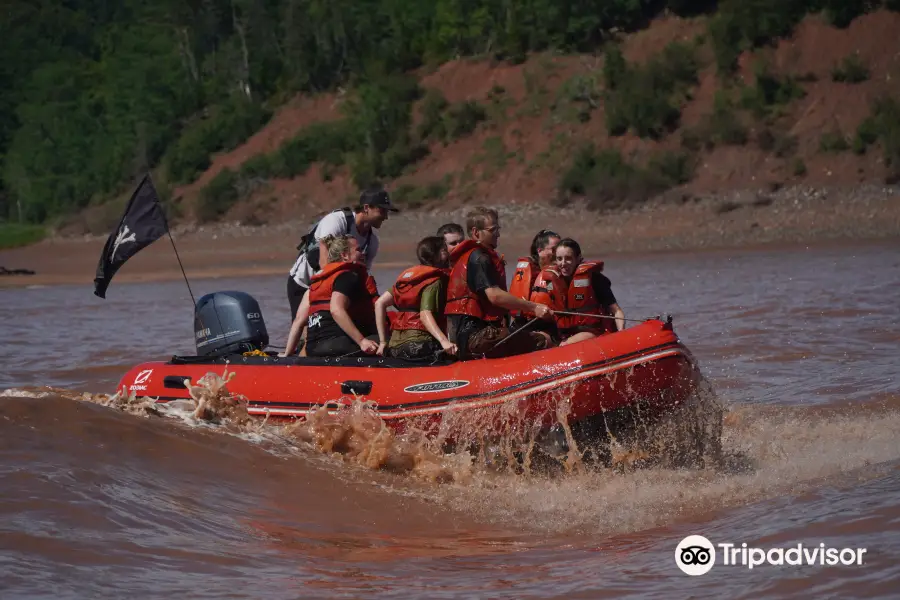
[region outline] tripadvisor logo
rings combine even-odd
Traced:
[[[831,566],[843,565],[847,566],[863,564],[863,556],[868,551],[864,548],[838,548],[826,547],[824,543],[812,546],[801,544],[789,547],[762,548],[750,547],[746,544],[722,543],[714,544],[704,536],[690,535],[679,542],[675,552],[675,562],[679,569],[687,575],[695,576],[707,574],[717,562],[717,547],[721,559],[718,563],[724,566],[742,566],[751,570],[762,565],[783,566],[799,566],[808,565]]]
[[[715,563],[715,549],[712,543],[708,539],[703,536],[697,535],[690,535],[682,540],[676,548],[675,557],[676,564],[686,575],[697,576],[705,574],[712,568]]]

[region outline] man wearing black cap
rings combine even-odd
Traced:
[[[347,207],[333,211],[321,219],[303,239],[299,248],[300,253],[290,272],[287,285],[287,293],[291,308],[291,317],[293,321],[302,300],[308,289],[311,277],[321,270],[320,257],[327,257],[327,251],[323,246],[321,240],[327,236],[351,235],[356,239],[359,249],[364,253],[367,270],[371,269],[379,247],[379,240],[373,229],[379,229],[388,216],[388,212],[399,212],[392,204],[388,192],[380,185],[373,185],[364,190],[360,196],[359,204],[354,208]]]

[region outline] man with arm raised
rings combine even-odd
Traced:
[[[466,227],[468,238],[453,249],[450,256],[451,273],[449,280],[445,313],[448,318],[448,337],[458,348],[460,360],[484,357],[490,358],[513,355],[546,348],[551,345],[550,336],[543,332],[522,331],[511,337],[506,321],[510,310],[514,310],[543,319],[553,320],[553,311],[546,306],[514,296],[507,291],[505,264],[496,251],[499,241],[501,228],[498,213],[490,208],[476,207],[467,214]]]

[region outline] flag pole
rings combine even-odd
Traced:
[[[194,306],[196,309],[196,301],[193,294],[187,277],[173,238],[166,223],[166,230],[171,242],[182,273],[185,281]]]
[[[197,304],[175,243],[169,227],[167,217],[157,194],[155,195],[158,209],[163,218],[165,229],[173,248],[177,260],[190,295],[193,305],[192,311],[200,323],[201,328],[205,328],[202,318],[197,313]],[[218,311],[215,311],[216,319],[219,325],[220,330],[224,331],[219,318]],[[147,177],[155,189],[150,172],[148,170]]]
[[[157,195],[157,205],[163,217],[166,231],[171,243],[177,260],[190,295],[193,305],[195,311],[196,309],[196,301],[194,296],[182,262],[168,224],[168,220],[161,204],[158,199],[158,193]],[[147,176],[153,186],[152,176],[148,171]]]

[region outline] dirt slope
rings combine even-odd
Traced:
[[[843,185],[880,180],[885,176],[880,151],[874,149],[861,156],[848,152],[820,153],[819,138],[824,131],[838,129],[850,136],[869,113],[870,100],[886,92],[900,94],[900,14],[881,11],[858,18],[845,30],[834,29],[815,16],[806,18],[792,37],[773,47],[742,56],[740,77],[752,84],[752,61],[766,56],[779,73],[804,77],[805,96],[787,106],[778,127],[799,139],[795,156],[780,158],[759,148],[753,141],[757,132],[751,123],[749,144],[739,147],[718,147],[701,155],[694,180],[675,192],[682,194],[707,194],[774,184]],[[593,111],[588,123],[573,122],[552,107],[562,84],[577,73],[599,77],[603,59],[593,56],[538,56],[516,66],[469,60],[452,61],[421,77],[422,86],[438,88],[450,102],[472,99],[489,105],[492,90],[503,88],[504,108],[495,108],[498,117],[480,126],[473,135],[448,145],[436,144],[412,173],[391,184],[423,185],[451,175],[454,187],[439,203],[450,207],[475,201],[496,204],[543,202],[552,199],[560,172],[575,146],[586,140],[621,150],[624,155],[638,159],[659,148],[676,149],[680,147],[680,130],[655,143],[629,135],[611,139],[606,133],[602,105]],[[271,186],[235,206],[226,218],[251,223],[269,223],[308,216],[343,201],[355,191],[346,172],[340,170],[326,183],[316,167],[300,178],[271,181]],[[340,98],[332,94],[313,98],[297,97],[282,108],[265,127],[236,150],[216,157],[211,167],[199,180],[176,191],[188,207],[198,191],[224,167],[235,168],[255,154],[271,150],[313,121],[337,118]],[[704,20],[669,17],[654,22],[649,28],[623,39],[623,50],[628,61],[644,61],[672,41],[690,41],[705,32]],[[702,123],[712,108],[713,98],[720,85],[707,46],[700,81],[682,112],[682,129]],[[856,52],[872,71],[869,80],[856,84],[832,82],[831,71],[841,59]],[[792,166],[798,158],[806,164],[807,173],[797,176]]]

